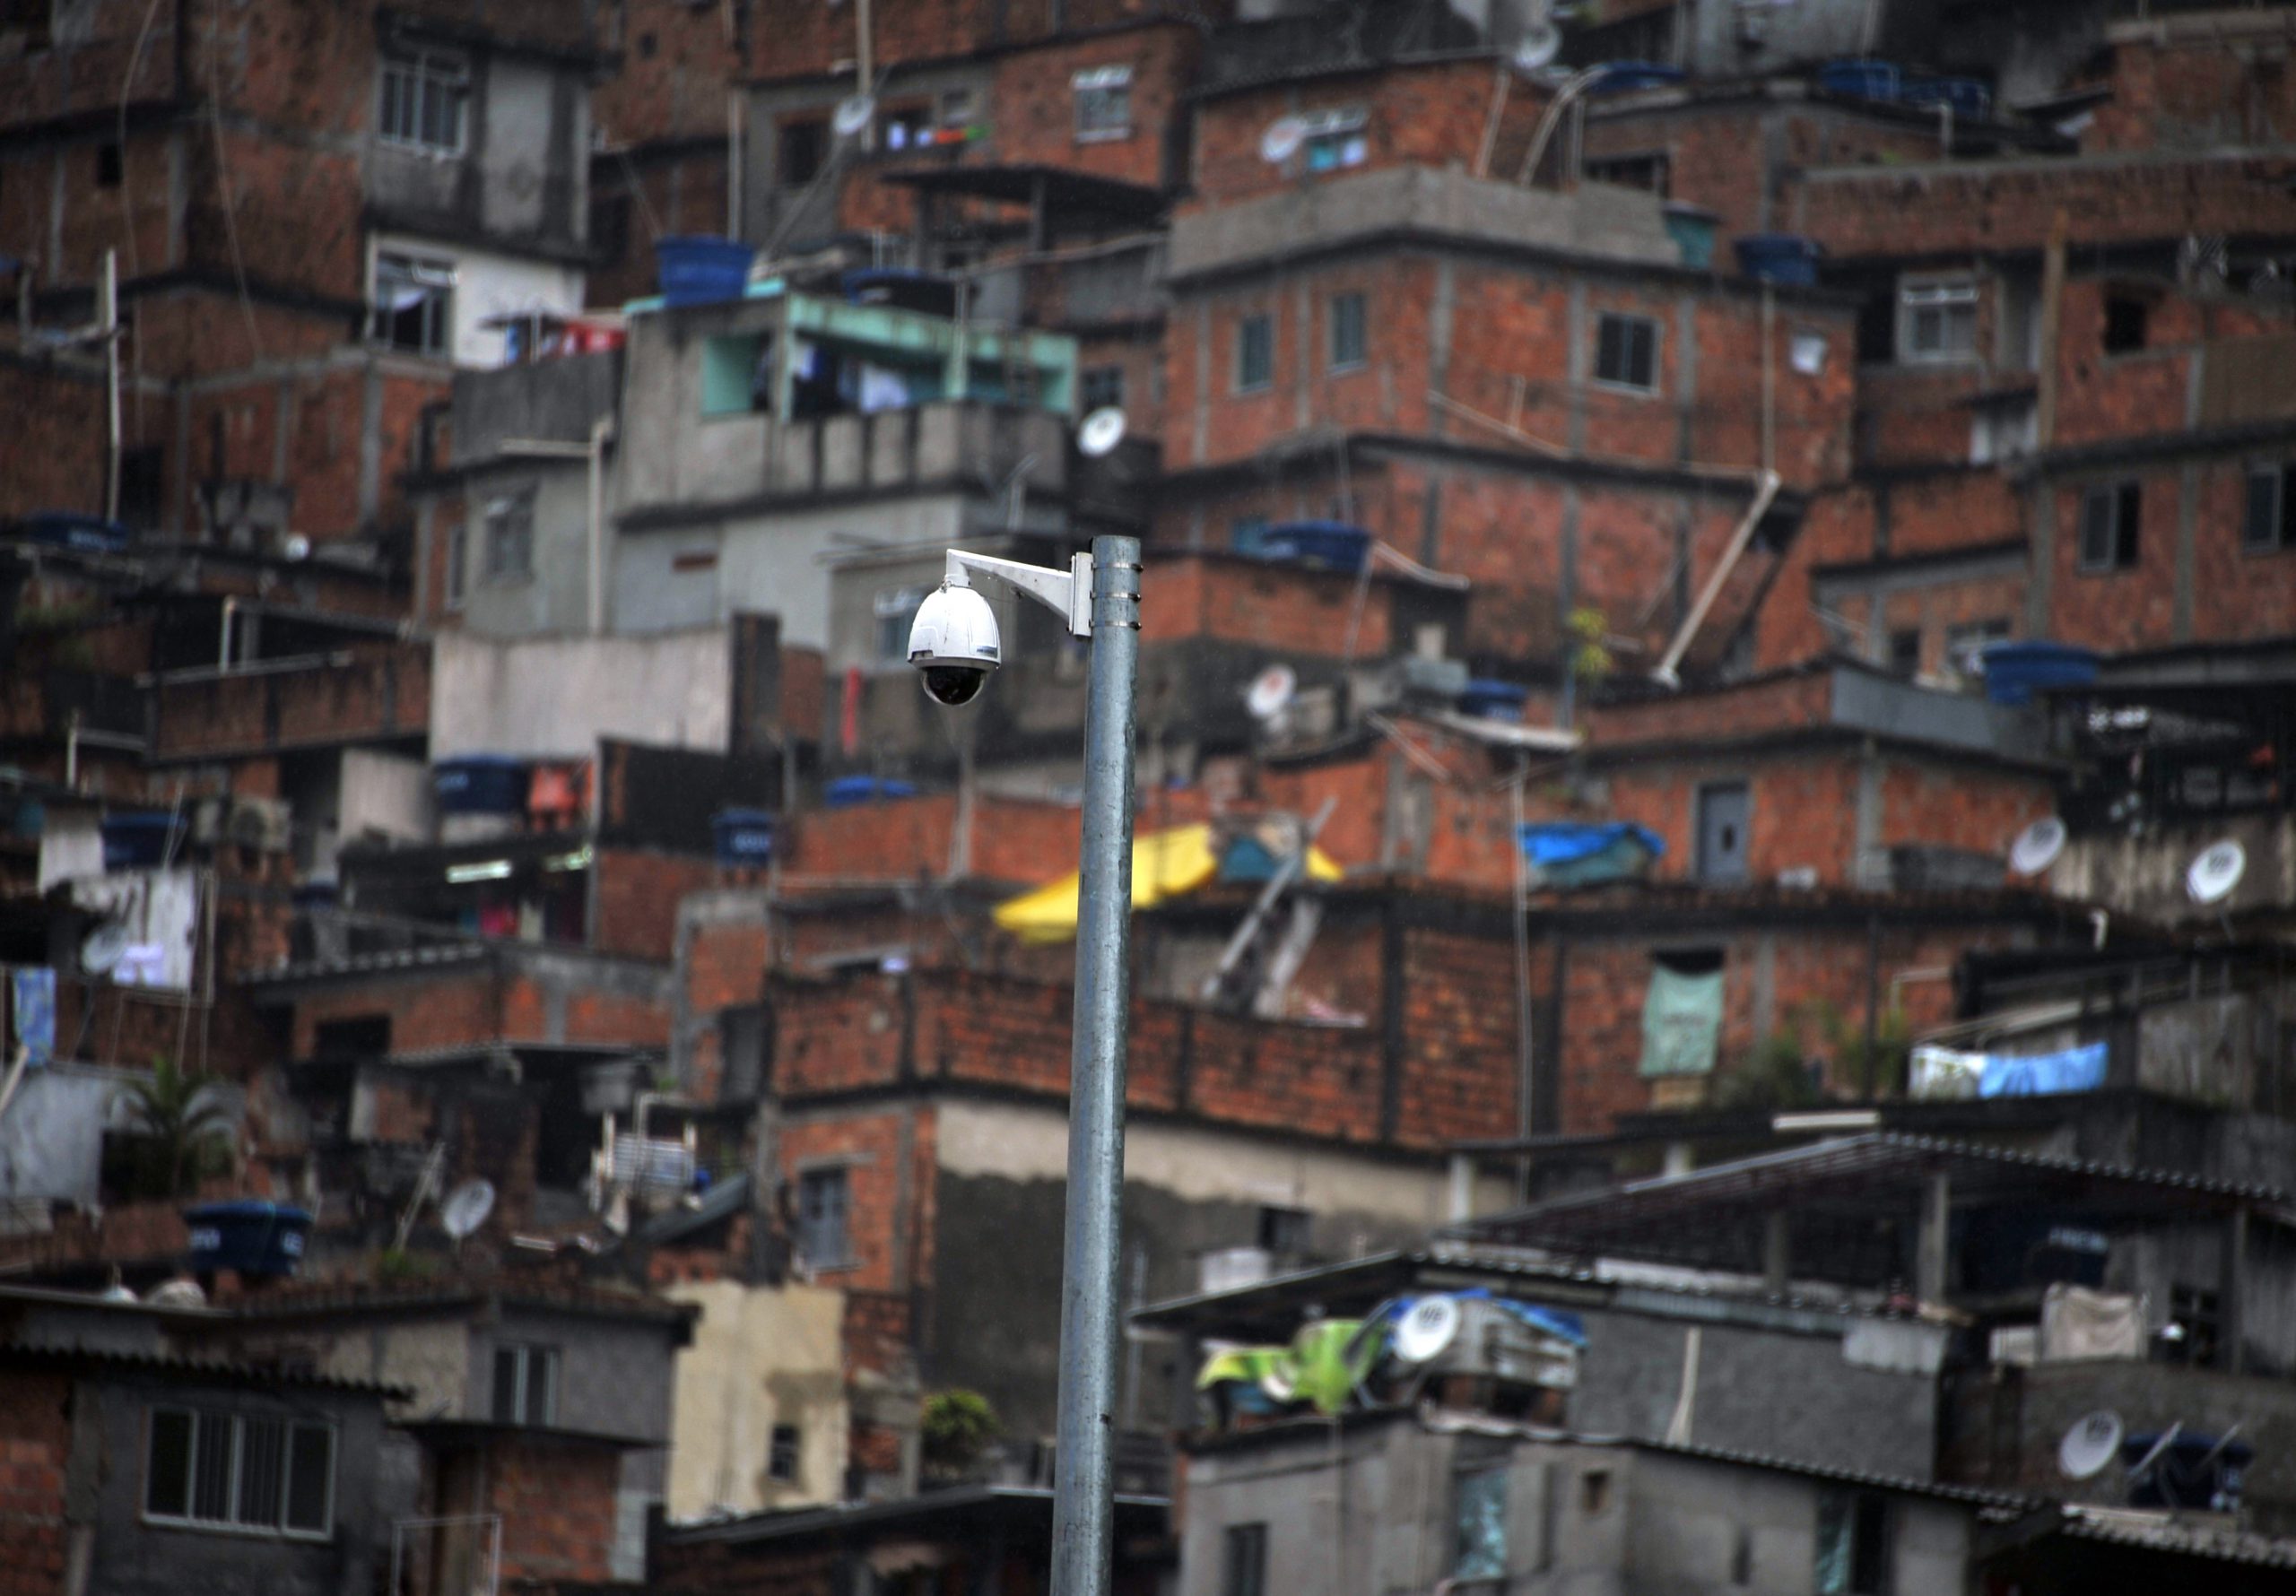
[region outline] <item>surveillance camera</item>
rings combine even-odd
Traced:
[[[989,673],[1000,664],[1000,635],[996,615],[987,600],[970,586],[945,583],[924,599],[911,625],[909,660],[922,674],[925,692],[935,701],[951,707],[970,703],[980,693]]]

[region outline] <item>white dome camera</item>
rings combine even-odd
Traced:
[[[1001,663],[1001,639],[996,614],[987,601],[970,585],[947,582],[924,598],[911,625],[909,647],[909,662],[921,672],[925,692],[937,703],[952,707],[965,705],[978,696],[990,672]]]

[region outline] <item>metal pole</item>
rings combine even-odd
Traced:
[[[1131,537],[1102,536],[1093,540],[1092,646],[1090,658],[1082,828],[1050,1596],[1103,1596],[1109,1590],[1120,1239],[1134,786],[1135,680],[1138,641],[1139,542]]]

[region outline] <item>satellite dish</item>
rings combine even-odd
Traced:
[[[1258,147],[1262,159],[1270,164],[1283,164],[1296,152],[1306,137],[1306,127],[1302,119],[1295,116],[1285,116],[1272,123],[1264,132]]]
[[[1095,410],[1084,418],[1078,429],[1078,447],[1084,455],[1100,458],[1111,452],[1125,435],[1126,429],[1126,416],[1120,409],[1111,406]]]
[[[283,547],[284,558],[291,561],[300,561],[309,558],[312,550],[311,539],[300,533],[286,538]]]
[[[2100,1473],[2117,1455],[2124,1435],[2124,1422],[2115,1411],[2100,1410],[2074,1421],[2061,1439],[2057,1455],[2060,1470],[2072,1480],[2085,1480]]]
[[[857,93],[841,100],[835,108],[831,118],[831,127],[839,138],[854,138],[868,128],[874,117],[876,108],[874,98],[867,93]]]
[[[1297,690],[1297,676],[1291,666],[1279,663],[1269,666],[1256,677],[1246,692],[1247,708],[1256,720],[1267,721],[1280,714],[1291,702]]]
[[[2010,852],[2010,865],[2014,873],[2027,876],[2037,875],[2047,870],[2057,859],[2066,844],[2067,831],[2064,822],[2057,817],[2049,816],[2036,820],[2022,830],[2013,843]]]
[[[204,1308],[207,1304],[205,1293],[195,1280],[185,1279],[170,1279],[153,1288],[145,1300],[151,1306],[170,1308]]]
[[[496,1200],[495,1188],[484,1178],[474,1178],[457,1186],[441,1203],[441,1222],[448,1234],[458,1241],[474,1233],[491,1213]]]
[[[1431,1296],[1420,1299],[1405,1313],[1392,1336],[1392,1346],[1396,1357],[1409,1363],[1426,1363],[1441,1354],[1457,1336],[1463,1317],[1457,1299],[1447,1296]]]
[[[2245,871],[2245,851],[2239,843],[2227,839],[2211,845],[2194,858],[2185,877],[2188,893],[2196,903],[2206,904],[2222,901],[2235,889]]]
[[[1562,43],[1561,34],[1549,22],[1542,19],[1526,29],[1513,55],[1512,61],[1517,69],[1526,74],[1534,73],[1553,62]]]
[[[132,935],[126,927],[117,922],[107,922],[87,935],[82,945],[80,958],[83,971],[92,976],[105,976],[116,969],[126,956],[132,941]]]

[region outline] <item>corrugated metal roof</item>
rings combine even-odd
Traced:
[[[263,1388],[286,1387],[329,1391],[394,1401],[411,1400],[415,1392],[404,1386],[333,1376],[305,1371],[178,1354],[135,1352],[65,1343],[11,1343],[0,1348],[0,1359],[17,1366],[29,1362],[50,1362],[65,1365],[96,1365],[178,1375],[191,1379]]]
[[[2164,1514],[2068,1505],[2061,1532],[2074,1538],[2256,1566],[2296,1570],[2296,1539],[2272,1537],[2235,1529],[2175,1520]]]

